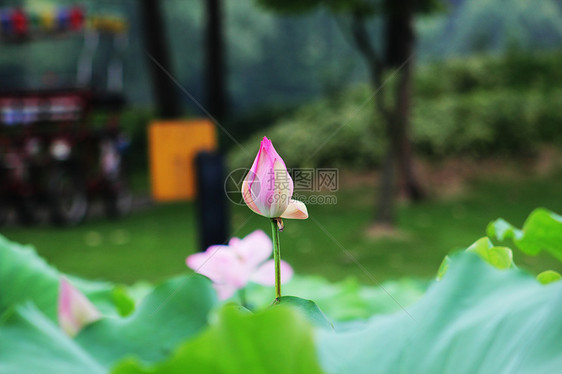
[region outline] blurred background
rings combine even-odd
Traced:
[[[40,255],[64,272],[130,284],[140,280],[155,281],[186,271],[185,256],[233,236],[241,237],[260,227],[268,233],[269,222],[249,211],[236,194],[245,169],[250,167],[264,135],[270,138],[289,169],[336,172],[336,184],[301,189],[298,196],[307,203],[310,218],[305,221],[287,221],[282,237],[284,258],[301,274],[319,274],[333,281],[354,277],[367,284],[408,276],[433,278],[445,254],[454,249],[462,249],[486,234],[486,224],[500,216],[519,226],[536,206],[562,213],[562,3],[556,0],[530,2],[523,0],[348,0],[281,1],[277,0],[136,0],[106,1],[0,0],[0,131],[1,169],[0,206],[1,234],[12,240],[35,246]],[[536,272],[548,269],[561,270],[560,264],[544,253],[534,257],[514,258],[517,264]]]

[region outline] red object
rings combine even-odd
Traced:
[[[80,6],[76,6],[71,9],[70,14],[70,28],[73,30],[78,30],[82,28],[84,21],[84,14],[82,9]]]
[[[14,31],[16,35],[23,35],[27,33],[28,29],[28,23],[26,14],[20,9],[15,9],[12,14],[12,20]]]

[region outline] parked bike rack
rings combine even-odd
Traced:
[[[132,199],[125,174],[124,156],[128,143],[119,126],[121,113],[125,103],[122,93],[123,83],[123,55],[127,45],[127,23],[123,18],[113,15],[89,14],[84,7],[76,5],[42,13],[27,12],[20,8],[0,9],[0,42],[15,46],[40,40],[83,35],[83,49],[78,60],[74,84],[58,87],[47,85],[39,87],[10,87],[0,92],[0,217],[0,225],[7,221],[10,211],[14,210],[21,223],[30,224],[49,218],[56,225],[77,225],[86,217],[91,201],[98,197],[103,200],[107,216],[121,216],[131,210]],[[112,40],[112,54],[107,64],[105,85],[100,88],[100,82],[94,80],[93,63],[100,46],[100,37]],[[102,128],[95,128],[92,114],[104,111],[106,119]]]

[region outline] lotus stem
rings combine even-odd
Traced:
[[[280,262],[280,244],[278,223],[278,219],[274,218],[272,220],[271,218],[272,235],[274,250],[275,275],[275,282],[276,302],[280,301],[281,295],[281,285]]]

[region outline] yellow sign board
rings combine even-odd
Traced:
[[[196,195],[195,156],[202,151],[215,151],[217,146],[215,125],[205,118],[197,120],[185,120],[153,121],[149,127],[149,150],[152,197],[157,201],[192,200]]]

